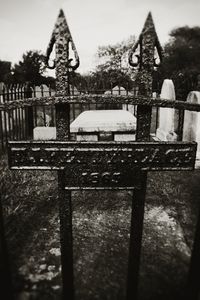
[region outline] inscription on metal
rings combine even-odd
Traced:
[[[138,169],[129,167],[125,168],[114,166],[109,165],[105,167],[105,164],[97,166],[96,164],[87,166],[86,164],[76,166],[72,164],[70,168],[65,168],[65,175],[66,189],[78,190],[81,189],[109,189],[113,190],[118,189],[127,189],[140,188],[140,173]]]
[[[72,142],[68,141],[64,142],[60,141],[46,141],[42,142],[38,141],[30,142],[16,142],[9,142],[9,162],[11,169],[47,169],[61,170],[66,168],[70,168],[72,172],[72,166],[90,166],[93,171],[94,167],[91,166],[106,168],[109,166],[117,166],[119,170],[130,168],[139,168],[142,170],[189,170],[194,168],[196,149],[196,142],[111,142]]]

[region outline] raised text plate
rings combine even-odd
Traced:
[[[69,188],[82,187],[102,188],[106,186],[114,189],[114,187],[129,187],[134,186],[134,181],[137,182],[138,170],[194,170],[197,143],[179,142],[79,142],[47,141],[27,141],[23,142],[13,141],[9,143],[9,164],[11,169],[19,169],[36,170],[40,169],[49,170],[65,170],[66,178],[66,184]]]

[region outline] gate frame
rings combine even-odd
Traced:
[[[157,99],[152,99],[152,73],[155,66],[154,50],[156,46],[161,61],[162,51],[155,29],[151,14],[149,13],[138,41],[130,53],[129,58],[129,63],[134,67],[139,65],[138,79],[139,85],[139,97],[129,96],[119,96],[109,95],[109,97],[102,97],[102,101],[106,103],[114,102],[115,103],[138,104],[137,117],[137,128],[136,141],[149,143],[150,135],[151,113],[151,106],[168,107],[175,107],[181,109],[186,109],[200,111],[200,105],[197,104],[193,105],[180,102],[161,99],[156,103]],[[57,140],[66,141],[70,140],[70,120],[69,115],[70,107],[70,103],[82,101],[90,103],[98,98],[98,96],[70,96],[69,85],[69,79],[70,71],[76,69],[79,64],[79,58],[70,32],[63,12],[61,9],[56,23],[47,52],[47,63],[54,44],[55,44],[56,58],[54,66],[56,69],[56,96],[47,98],[35,99],[28,99],[28,106],[35,102],[46,103],[54,102],[56,109]],[[61,256],[62,269],[63,291],[63,299],[69,298],[74,300],[73,273],[73,254],[72,231],[72,220],[71,191],[65,189],[65,174],[64,170],[58,170],[58,177],[59,202],[60,224]],[[147,175],[147,171],[140,170],[141,188],[136,190],[133,199],[132,208],[128,273],[127,286],[127,299],[137,299],[140,258],[142,238],[143,223]],[[137,47],[139,47],[140,54],[137,63],[133,62],[132,57]],[[71,44],[75,59],[75,64],[71,65],[73,60],[69,58],[69,44]],[[27,105],[26,101],[22,103],[18,101],[17,105],[22,106]],[[195,277],[191,267],[190,274],[190,278]],[[8,144],[11,152],[13,142]],[[14,104],[10,103],[6,106],[11,106]],[[20,146],[19,142],[14,144]],[[193,299],[197,299],[195,294]],[[130,254],[134,252],[134,256]],[[197,240],[199,235],[197,233]]]

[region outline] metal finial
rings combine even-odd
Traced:
[[[65,16],[64,11],[61,9],[58,16],[52,35],[47,49],[46,56],[46,64],[48,68],[53,69],[57,66],[56,65],[61,58],[67,69],[71,69],[73,70],[77,69],[80,63],[78,54],[68,25]],[[55,43],[56,58],[52,66],[49,65],[49,61],[50,55],[53,49]],[[74,59],[69,57],[69,47],[70,43],[73,52],[74,54],[75,62],[73,65],[72,62]]]
[[[162,55],[163,53],[162,48],[158,39],[153,20],[151,12],[149,12],[138,40],[132,49],[129,54],[129,64],[134,67],[138,66],[139,64],[140,69],[142,68],[144,64],[149,63],[153,61],[152,67],[158,66],[155,61],[156,61],[154,50],[157,49],[160,61],[162,60]],[[148,49],[150,50],[149,54],[149,58],[145,57],[145,53],[144,49]],[[133,60],[133,54],[137,59],[136,63]],[[138,48],[139,46],[139,53],[135,54],[135,53]],[[145,52],[148,53],[148,51]]]

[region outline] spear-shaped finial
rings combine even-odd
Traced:
[[[155,66],[157,66],[155,62],[154,51],[156,47],[160,60],[161,62],[162,58],[162,48],[158,39],[153,20],[151,12],[149,12],[138,40],[129,54],[129,64],[134,67],[139,65],[140,69],[142,69],[146,63],[151,64],[151,69]],[[137,57],[137,62],[134,62],[132,58],[135,52],[138,47],[139,47],[139,54],[134,55]],[[146,52],[147,56],[145,54]]]
[[[59,63],[59,59],[60,60],[62,55],[64,55],[66,60],[65,62],[65,66],[74,70],[79,67],[79,59],[77,51],[70,31],[67,22],[64,12],[62,9],[60,9],[55,25],[46,54],[46,63],[47,67],[51,69],[55,68],[57,63]],[[53,66],[51,67],[48,62],[49,60],[50,55],[53,49],[54,43],[56,46],[56,58]],[[71,44],[72,52],[73,50],[75,60],[75,64],[73,66],[72,64],[73,58],[69,58],[69,44]],[[62,47],[62,52],[61,50]]]
[[[64,95],[69,94],[69,71],[78,69],[79,63],[79,57],[68,25],[63,11],[61,8],[57,19],[55,25],[46,54],[46,63],[47,67],[51,69],[56,68],[56,85],[57,95]],[[53,66],[49,66],[49,58],[55,44],[55,58]],[[70,52],[69,50],[70,44],[74,57],[70,57]]]
[[[152,13],[150,12],[149,12],[146,19],[143,29],[144,31],[145,28],[149,28],[154,27],[155,30],[153,19],[152,17]]]

